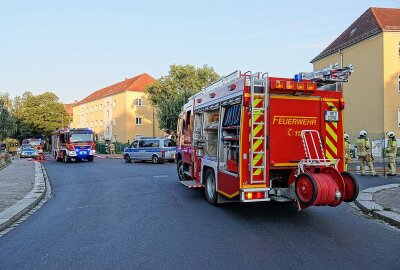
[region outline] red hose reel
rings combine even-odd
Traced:
[[[316,172],[305,172],[301,173],[296,177],[295,184],[295,189],[296,195],[300,203],[306,207],[313,205],[318,206],[324,206],[328,205],[333,207],[339,205],[342,201],[351,202],[357,198],[359,190],[358,184],[355,178],[348,172],[339,173],[334,167],[325,167]]]

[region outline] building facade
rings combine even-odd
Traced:
[[[344,84],[344,96],[346,103],[346,107],[344,111],[345,131],[351,134],[355,134],[364,129],[378,137],[389,131],[393,131],[400,137],[400,9],[390,8],[369,8],[335,40],[323,51],[311,61],[315,70],[337,63],[342,66],[353,65],[355,70],[348,82]]]
[[[149,75],[144,73],[107,87],[96,91],[87,97],[73,105],[73,128],[92,128],[97,135],[97,140],[109,140],[113,142],[120,142],[124,143],[129,142],[141,137],[157,137],[161,136],[165,133],[158,128],[158,122],[155,116],[154,108],[147,99],[145,91],[146,86],[156,81]]]

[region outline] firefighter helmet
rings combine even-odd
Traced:
[[[367,131],[363,130],[362,129],[359,133],[361,137],[362,136],[366,137],[367,135]]]
[[[349,140],[349,134],[345,133],[344,134],[344,138],[345,140]]]
[[[388,139],[389,138],[394,138],[395,137],[395,133],[391,131],[387,132]]]

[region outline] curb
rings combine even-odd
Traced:
[[[35,182],[32,191],[28,194],[22,199],[12,206],[0,213],[0,232],[7,228],[23,216],[37,205],[42,199],[45,195],[47,189],[43,169],[44,171],[43,165],[40,164],[40,162],[35,162]]]
[[[370,188],[360,191],[359,195],[355,203],[362,211],[375,217],[381,219],[394,226],[400,228],[400,214],[390,211],[386,211],[382,205],[378,204],[373,200],[373,194],[382,190],[400,187],[400,184],[390,184],[386,185]]]

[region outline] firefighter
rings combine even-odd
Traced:
[[[391,131],[389,132],[387,132],[388,142],[387,149],[386,147],[385,151],[387,154],[390,171],[387,175],[390,176],[396,176],[396,165],[397,145],[397,141],[395,137],[395,133]]]
[[[110,142],[109,147],[109,151],[111,155],[115,156],[115,147],[114,143]]]
[[[345,170],[347,171],[349,162],[350,163],[352,163],[351,154],[351,144],[349,140],[349,136],[346,132],[344,135],[344,139],[345,157]]]
[[[361,130],[359,134],[360,134],[355,143],[357,150],[358,155],[358,159],[360,163],[361,175],[365,177],[365,167],[364,163],[366,162],[371,172],[371,176],[379,176],[375,171],[375,169],[373,163],[373,158],[371,152],[371,146],[368,136],[367,138],[367,133],[365,130]]]

